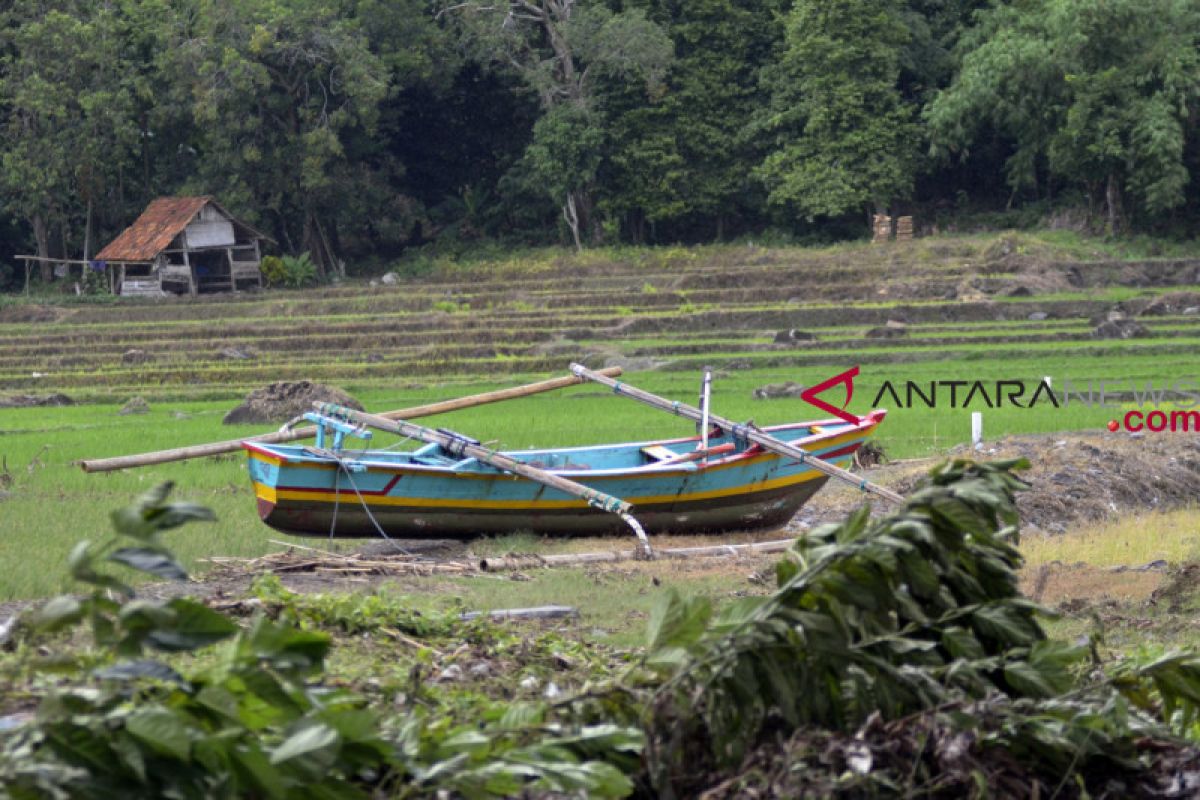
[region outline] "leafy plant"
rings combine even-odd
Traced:
[[[282,256],[283,272],[282,284],[290,288],[301,288],[315,283],[317,279],[317,269],[308,252],[304,252],[298,256]]]
[[[936,469],[897,515],[871,522],[865,507],[839,525],[824,526],[798,541],[777,566],[778,589],[768,597],[742,599],[715,613],[708,601],[669,594],[651,615],[646,665],[664,677],[653,702],[653,776],[663,792],[682,774],[693,781],[697,772],[695,743],[707,742],[716,768],[737,765],[772,732],[812,730],[850,732],[883,721],[933,715],[950,733],[969,731],[968,743],[1007,750],[1033,772],[1045,775],[1086,774],[1098,763],[1138,766],[1137,738],[1186,731],[1200,712],[1200,661],[1193,655],[1169,654],[1146,665],[1100,664],[1093,648],[1049,641],[1037,618],[1045,612],[1018,591],[1017,513],[1013,493],[1024,485],[1009,471],[1024,462],[985,464],[959,460]],[[886,785],[898,775],[880,774],[878,786]]]
[[[466,303],[461,303],[451,300],[440,300],[432,302],[432,310],[439,311],[446,313],[458,313],[470,310],[470,305]]]
[[[101,546],[82,541],[69,557],[72,577],[93,588],[83,599],[63,595],[19,619],[17,636],[34,669],[65,671],[76,681],[50,690],[38,707],[36,721],[0,738],[0,795],[23,797],[111,798],[116,796],[233,798],[368,797],[370,792],[400,794],[444,790],[471,797],[509,795],[533,788],[610,797],[628,794],[633,787],[616,763],[630,769],[642,745],[639,730],[610,724],[572,725],[554,721],[545,707],[515,705],[493,726],[454,726],[413,713],[388,726],[357,697],[319,682],[330,643],[329,637],[257,615],[245,629],[193,599],[140,599],[128,583],[104,568],[111,563],[173,580],[187,575],[160,539],[161,533],[193,520],[212,520],[211,511],[191,504],[167,503],[169,482],[144,495],[135,505],[111,515],[118,535]],[[98,652],[89,662],[29,656],[29,645],[87,620]],[[197,652],[223,641],[223,648],[186,677],[169,660],[145,655]]]
[[[81,291],[86,295],[111,295],[111,289],[107,272],[86,268],[83,270]],[[0,283],[2,283],[2,278],[0,278]]]
[[[264,282],[269,286],[279,286],[284,285],[286,274],[283,259],[278,256],[271,255],[262,257],[260,265],[260,269]]]

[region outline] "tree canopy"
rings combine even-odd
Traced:
[[[485,239],[514,243],[691,242],[770,232],[796,237],[864,235],[871,212],[916,213],[919,226],[945,217],[1081,209],[1096,229],[1191,232],[1200,189],[1191,178],[1200,150],[1195,121],[1200,83],[1200,7],[1190,0],[880,0],[504,0],[395,0],[36,0],[0,10],[0,200],[6,214],[0,264],[17,252],[77,258],[91,255],[159,194],[208,193],[273,237],[285,253],[308,252],[324,271],[372,263],[420,246],[455,247]]]

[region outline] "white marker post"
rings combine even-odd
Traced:
[[[977,450],[981,448],[982,444],[983,427],[982,412],[972,412],[971,419],[971,435],[973,447]]]

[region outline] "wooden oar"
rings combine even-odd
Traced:
[[[283,443],[311,437],[316,434],[316,427],[307,426],[290,430],[218,442],[112,458],[85,460],[79,462],[85,473],[100,472],[179,461],[239,451],[245,441],[264,443]],[[582,378],[572,375],[520,386],[384,413],[379,416],[391,419],[412,419],[522,397],[576,385],[583,382]],[[599,372],[614,377],[621,374],[621,367],[612,367]]]
[[[853,485],[863,491],[872,493],[896,503],[904,503],[904,498],[895,492],[861,478],[846,470],[829,463],[802,448],[778,439],[753,427],[737,423],[709,413],[707,421],[737,438],[754,442],[766,450],[798,460],[823,473]],[[570,368],[575,375],[609,387],[616,393],[689,419],[700,421],[704,416],[702,411],[691,406],[666,399],[588,369],[578,364],[572,364]]]
[[[332,404],[319,402],[312,405],[323,415],[343,419],[388,432],[438,445],[454,456],[467,456],[506,472],[512,473],[584,500],[590,505],[600,510],[616,514],[634,530],[645,554],[650,555],[650,547],[644,531],[632,514],[632,506],[625,501],[549,472],[534,467],[483,447],[453,433],[429,428],[410,422],[357,411]]]

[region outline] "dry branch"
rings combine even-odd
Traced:
[[[569,566],[593,563],[615,563],[642,559],[637,550],[617,550],[607,552],[552,554],[545,555],[529,554],[509,554],[499,557],[480,559],[479,570],[487,572],[510,571],[541,567]],[[697,557],[736,557],[746,555],[777,553],[786,550],[794,540],[789,539],[736,545],[724,545],[678,548],[655,548],[654,555],[655,560],[674,559],[685,559]]]
[[[512,554],[482,559],[477,563],[459,560],[424,559],[409,555],[383,555],[341,554],[293,544],[286,550],[252,558],[213,556],[204,560],[218,568],[245,574],[318,572],[328,574],[394,576],[450,575],[479,576],[480,572],[500,572],[539,568],[565,567],[596,563],[617,563],[644,559],[636,549],[586,553],[547,554]],[[792,539],[742,544],[656,549],[653,557],[658,560],[683,560],[693,558],[739,557],[782,552],[792,544]]]

